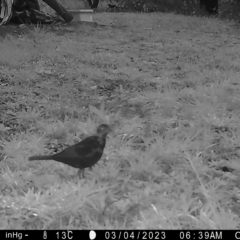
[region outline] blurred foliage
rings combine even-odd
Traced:
[[[172,12],[187,15],[195,15],[200,16],[209,15],[204,8],[200,10],[200,5],[199,0],[106,0],[106,2],[112,4],[116,6],[116,8],[111,8],[115,11],[127,12],[131,11],[146,12]],[[240,5],[240,0],[219,0],[219,17],[223,18],[234,19],[236,20],[239,19]]]

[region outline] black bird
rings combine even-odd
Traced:
[[[77,168],[79,168],[78,172],[79,178],[84,178],[84,168],[90,168],[99,161],[102,156],[105,147],[106,141],[106,136],[111,130],[110,125],[103,124],[97,127],[96,135],[90,136],[84,139],[80,142],[74,145],[69,147],[62,151],[58,153],[53,155],[39,156],[35,156],[29,157],[29,161],[36,160],[54,160],[71,166]]]

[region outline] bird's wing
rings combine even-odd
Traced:
[[[81,143],[76,144],[74,149],[77,154],[82,156],[85,157],[89,157],[99,151],[103,151],[104,147],[105,147],[105,143],[103,144],[98,136],[92,136],[87,138],[86,138],[80,142]]]
[[[97,136],[91,136],[74,145],[67,148],[61,152],[56,154],[53,156],[53,160],[67,164],[74,167],[81,168],[91,167],[93,165],[101,158],[104,149],[105,143],[103,145],[103,143],[102,139]]]
[[[85,158],[91,157],[93,155],[97,153],[95,152],[103,151],[105,144],[100,144],[101,142],[97,136],[93,136],[86,138],[80,142],[74,145],[67,148],[61,152],[55,155],[58,155],[58,157],[65,158],[70,158],[68,157],[76,158],[80,157],[84,159]]]

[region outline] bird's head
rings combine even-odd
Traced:
[[[102,137],[106,137],[109,132],[111,132],[111,129],[109,125],[105,124],[101,124],[100,127],[99,125],[96,132],[98,136],[102,138]]]

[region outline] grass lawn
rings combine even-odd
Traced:
[[[171,14],[95,13],[95,24],[86,23],[37,27],[26,29],[4,26],[0,27],[0,136],[0,229],[104,229],[109,228],[120,229],[224,229],[239,228],[240,220],[240,82],[240,64],[239,29],[231,22],[210,18],[189,17]],[[85,170],[85,180],[78,180],[77,169],[52,161],[28,161],[28,156],[55,153],[93,133],[100,123],[109,123],[114,125],[114,132],[109,134],[103,158],[90,170]]]

